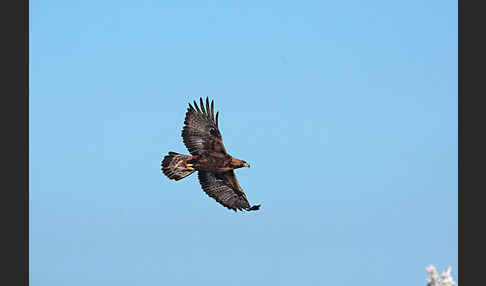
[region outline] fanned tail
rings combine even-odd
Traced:
[[[164,157],[161,164],[162,168],[162,172],[169,178],[177,181],[182,179],[190,175],[196,171],[196,170],[186,167],[186,163],[190,156],[185,155],[173,152],[169,152],[169,154]]]

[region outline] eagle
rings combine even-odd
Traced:
[[[170,179],[178,181],[198,171],[198,179],[203,191],[223,206],[234,211],[241,210],[251,211],[259,210],[260,205],[250,205],[246,196],[238,182],[234,173],[234,169],[251,166],[246,162],[233,157],[226,152],[218,125],[219,110],[214,117],[214,99],[210,104],[207,96],[205,106],[202,98],[199,99],[200,105],[195,102],[193,107],[190,102],[185,116],[184,125],[182,132],[183,141],[191,156],[173,152],[169,152],[163,159],[161,163],[163,174]]]

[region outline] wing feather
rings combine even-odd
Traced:
[[[194,107],[196,108],[197,112],[201,113],[199,112],[201,112],[195,100],[193,101],[194,103]]]
[[[214,118],[214,100],[212,100],[211,103],[211,117]]]
[[[201,97],[200,99],[200,108],[203,114],[206,115],[206,113],[204,107],[203,101]]]
[[[219,174],[213,173],[212,172],[198,171],[198,178],[204,192],[226,208],[236,211],[239,210],[258,210],[260,206],[258,205],[254,206],[250,206],[246,196],[240,186],[239,186],[233,171],[230,171]]]
[[[209,102],[209,98],[207,96],[206,101],[206,111],[207,115],[209,118],[213,118],[211,115]]]
[[[218,112],[215,119],[213,114],[214,108],[214,100],[211,104],[211,110],[210,112],[209,99],[206,97],[206,108],[205,110],[203,101],[201,97],[199,107],[195,100],[193,107],[189,102],[189,107],[186,113],[183,130],[182,131],[183,142],[188,150],[192,155],[200,155],[208,151],[215,151],[227,154],[222,141],[222,137],[218,128],[217,119],[218,121]]]

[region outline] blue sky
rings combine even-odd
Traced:
[[[211,285],[406,285],[425,285],[425,267],[432,264],[441,270],[451,265],[453,278],[458,281],[457,158],[457,1],[443,1],[255,1],[46,1],[30,1],[30,285]],[[180,136],[187,104],[206,95],[215,100],[215,109],[220,110],[220,128],[227,151],[252,165],[235,173],[252,204],[263,204],[259,212],[235,213],[222,207],[203,193],[195,175],[178,182],[168,180],[160,171],[160,161],[168,151],[187,153]]]

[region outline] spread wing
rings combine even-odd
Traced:
[[[214,151],[226,154],[226,151],[223,144],[221,135],[218,126],[218,118],[219,112],[216,113],[216,117],[214,117],[214,99],[209,105],[209,99],[206,97],[206,107],[204,107],[202,98],[200,98],[200,108],[194,100],[194,108],[190,103],[186,115],[182,135],[183,141],[189,152],[193,155],[200,155],[207,151]]]
[[[201,171],[198,172],[198,178],[204,192],[226,208],[236,211],[239,210],[245,210],[250,211],[259,209],[260,205],[250,206],[245,194],[237,181],[234,173],[232,170],[224,173],[216,173]]]

